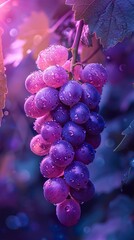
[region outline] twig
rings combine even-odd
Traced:
[[[82,20],[81,19],[78,25],[75,37],[74,42],[72,46],[72,67],[71,67],[73,71],[73,67],[76,61],[77,57],[79,44],[82,31],[84,25],[84,21]]]

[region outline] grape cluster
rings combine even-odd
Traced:
[[[68,51],[64,46],[54,45],[40,52],[36,63],[39,70],[34,72],[28,76],[25,82],[25,87],[32,95],[26,99],[24,106],[25,113],[28,117],[35,118],[34,128],[38,134],[32,138],[30,145],[31,151],[36,154],[43,157],[40,166],[41,173],[45,178],[49,178],[45,182],[43,187],[44,197],[51,203],[56,205],[56,214],[60,222],[66,226],[71,226],[77,223],[80,217],[81,211],[80,204],[89,200],[94,196],[95,191],[93,183],[91,182],[87,165],[93,162],[95,155],[95,149],[100,145],[101,139],[100,134],[103,130],[105,125],[103,118],[98,113],[99,108],[98,107],[100,101],[102,88],[106,81],[107,76],[104,67],[99,64],[89,64],[84,68],[79,64],[74,67],[74,79],[72,79],[73,73],[70,76],[71,68],[71,62],[68,58]]]

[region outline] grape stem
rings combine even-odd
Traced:
[[[72,68],[71,66],[73,72],[74,63],[75,64],[76,63],[78,51],[79,44],[82,31],[84,25],[84,21],[82,20],[80,20],[77,28],[75,37],[71,50],[72,48]]]

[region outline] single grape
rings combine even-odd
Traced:
[[[69,81],[61,87],[60,91],[59,92],[59,97],[62,103],[66,104],[64,105],[72,106],[77,103],[80,99],[82,94],[82,90],[81,85],[77,82],[73,80],[72,80],[70,81]]]
[[[60,139],[61,135],[62,129],[60,125],[54,121],[48,121],[44,123],[41,130],[41,134],[44,140],[51,144]]]
[[[100,95],[97,90],[94,86],[88,83],[84,83],[83,85],[82,83],[82,102],[86,104],[89,108],[89,109],[93,109],[96,108],[97,104],[98,105],[100,101]]]
[[[85,104],[81,102],[79,102],[70,109],[70,116],[72,121],[78,124],[82,124],[84,123],[89,119],[90,113],[89,109],[86,104]]]
[[[45,87],[46,87],[46,85],[44,81],[43,80],[43,72],[41,71],[35,71],[32,73],[26,78],[25,83],[25,87],[27,91],[33,94],[37,93],[39,90]]]
[[[81,78],[82,82],[86,82],[91,84],[95,87],[98,88],[102,88],[107,81],[107,73],[105,69],[102,64],[94,63],[90,63],[92,64],[87,64],[83,70],[81,72]]]
[[[105,126],[105,123],[103,117],[99,115],[99,114],[95,112],[91,112],[90,116],[88,120],[85,125],[85,126],[87,133],[87,134],[91,135],[89,134],[93,135],[97,135],[102,132]]]
[[[57,217],[61,223],[62,224],[69,227],[69,226],[73,226],[73,225],[77,224],[78,220],[80,219],[81,211],[80,205],[73,199],[66,199],[65,201],[59,204],[57,204],[56,209],[56,213]]]
[[[38,109],[35,103],[35,95],[31,95],[31,96],[27,98],[24,104],[24,110],[27,117],[36,118],[43,116],[46,112],[44,109]]]
[[[35,136],[31,139],[30,146],[30,148],[33,153],[40,156],[43,156],[49,153],[50,145],[48,145],[48,143],[44,140],[40,134],[39,134]]]
[[[94,149],[97,149],[99,146],[101,142],[101,135],[99,134],[97,135],[88,135],[86,138],[86,142],[92,145]]]
[[[52,203],[55,204],[63,202],[67,197],[69,193],[69,188],[64,179],[60,178],[51,178],[53,179],[48,179],[44,184],[43,188],[44,196],[46,199],[47,200]]]
[[[87,165],[93,161],[95,157],[95,151],[93,147],[88,143],[85,142],[77,148],[75,152],[75,158],[76,160],[81,162]]]
[[[46,49],[41,51],[38,56],[36,63],[38,68],[42,70],[42,71],[49,67],[50,66],[55,65],[59,65],[61,66],[67,61],[68,57],[68,49],[63,46],[59,45],[53,45],[51,46]]]
[[[51,146],[50,151],[50,155],[52,159],[54,164],[60,167],[65,167],[70,164],[73,160],[74,156],[74,151],[72,146],[69,142],[62,140],[60,140],[58,141]]]
[[[94,197],[95,191],[95,189],[93,183],[89,180],[87,184],[84,188],[78,189],[70,188],[70,193],[71,195],[77,202],[82,203],[86,202],[90,200]]]
[[[86,132],[83,127],[78,125],[75,123],[71,121],[67,122],[63,127],[62,132],[62,138],[70,143],[74,146],[77,146],[83,143],[85,139],[86,135]]]
[[[73,76],[75,80],[81,80],[81,78],[82,64],[80,62],[76,62],[75,66],[73,68]],[[69,72],[69,73],[72,72],[71,66],[72,68],[71,64],[72,66],[72,61],[71,60],[67,60],[63,66],[62,66],[65,70]]]
[[[43,78],[46,85],[51,87],[58,88],[64,85],[69,79],[68,75],[65,70],[65,69],[60,66],[56,65],[55,66],[51,66],[46,69],[43,73]]]
[[[36,94],[35,99],[35,103],[37,107],[38,108],[43,110],[47,112],[51,111],[57,107],[59,103],[58,90],[55,89],[50,87],[47,87],[42,89]]]
[[[88,182],[89,178],[89,172],[87,167],[81,162],[77,161],[73,161],[69,166],[67,166],[64,172],[64,177],[67,184],[73,188],[77,189],[85,187]]]
[[[36,132],[39,133],[41,132],[41,129],[43,125],[46,121],[51,121],[52,119],[52,118],[49,112],[47,113],[45,113],[44,116],[37,118],[34,123],[34,127],[33,127]]]
[[[40,164],[40,171],[42,175],[46,178],[52,178],[57,177],[63,173],[64,169],[65,168],[61,168],[53,164],[53,162],[50,156],[48,155],[45,157],[44,157]]]
[[[70,117],[69,113],[69,109],[65,105],[61,103],[61,104],[58,105],[51,113],[54,120],[60,124],[63,125],[67,122],[69,121]]]

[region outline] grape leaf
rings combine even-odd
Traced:
[[[66,4],[71,5],[73,5],[73,9],[75,12],[75,19],[78,20],[84,19],[86,25],[87,24],[88,24],[90,31],[91,34],[96,33],[97,37],[101,39],[101,42],[104,47],[107,48],[111,47],[115,45],[126,37],[130,36],[134,30],[134,1],[132,0],[124,0],[126,1],[118,0],[66,0]]]
[[[130,124],[122,133],[123,136],[124,134],[124,137],[121,142],[114,150],[115,151],[120,151],[124,149],[125,147],[126,149],[126,147],[129,143],[133,137],[134,135],[134,119]]]
[[[2,110],[5,106],[5,96],[7,93],[7,85],[6,80],[4,67],[3,60],[2,45],[2,32],[3,32],[1,28],[0,30],[0,126],[1,124],[1,120],[3,115],[3,111]]]
[[[49,43],[49,36],[50,38],[48,18],[45,14],[44,12],[32,12],[30,17],[25,19],[25,21],[20,25],[19,29],[18,40],[23,40],[24,42],[23,47],[22,45],[23,52],[23,56],[24,58],[27,54],[32,52],[34,58],[37,58],[38,53],[43,49],[47,47],[48,47]]]

